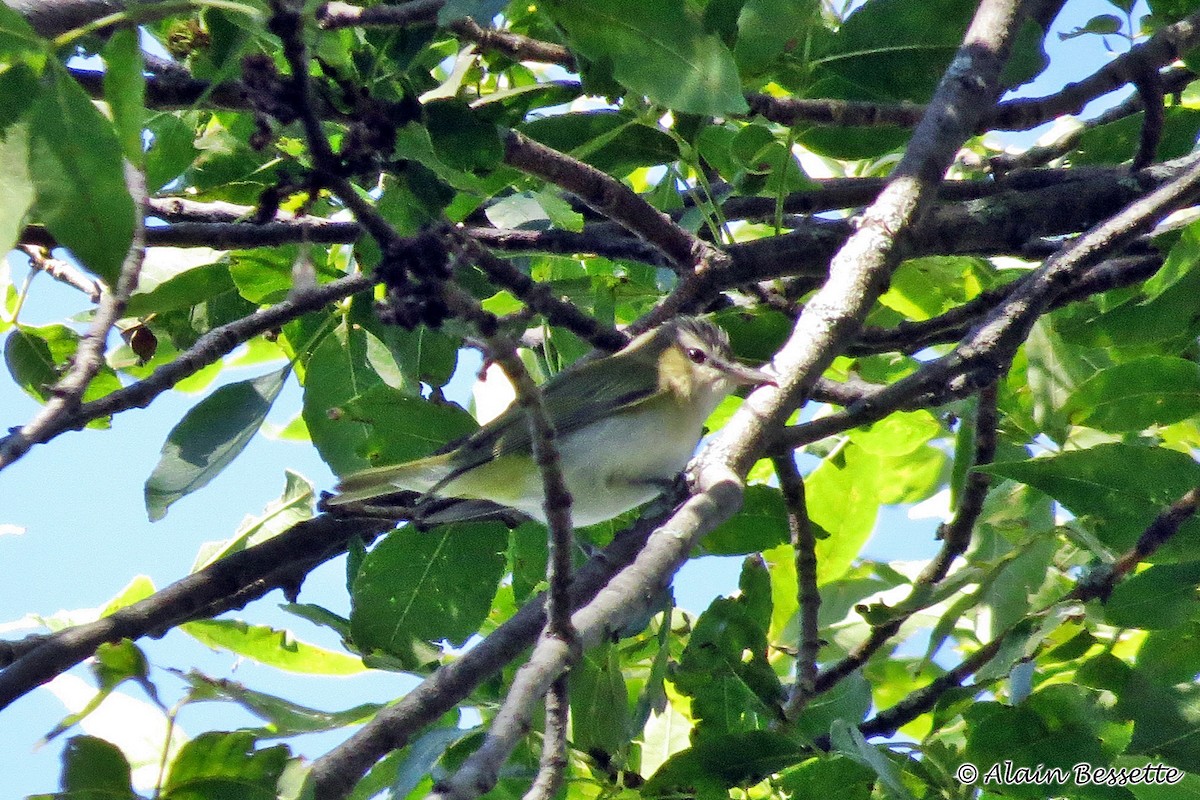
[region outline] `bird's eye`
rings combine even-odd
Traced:
[[[707,354],[702,350],[698,348],[688,348],[686,352],[690,360],[697,365],[705,363],[707,360]]]

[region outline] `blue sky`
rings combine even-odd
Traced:
[[[145,517],[141,491],[169,431],[202,396],[167,393],[148,408],[118,415],[111,430],[72,432],[33,450],[22,461],[0,473],[0,532],[6,524],[25,530],[20,534],[0,534],[0,563],[4,564],[5,580],[0,583],[0,624],[34,613],[101,606],[135,575],[148,575],[159,588],[187,573],[202,542],[230,537],[245,514],[257,513],[283,490],[285,468],[301,473],[321,489],[332,486],[332,475],[311,447],[256,437],[244,453],[209,486],[174,505],[165,519],[152,525]],[[213,653],[174,631],[161,641],[141,641],[154,667],[196,667],[214,676],[231,678],[292,700],[332,710],[399,695],[411,682],[401,676],[377,673],[349,679],[313,678],[281,673],[252,663],[237,664],[231,655]],[[60,702],[43,689],[21,699],[4,713],[4,747],[0,748],[0,794],[13,797],[57,787],[59,742],[37,749],[37,740],[66,712]],[[882,515],[868,551],[873,558],[921,558],[933,550],[934,520],[909,521],[901,509]],[[1051,37],[1056,63],[1021,94],[1042,95],[1081,78],[1109,57],[1099,39],[1087,36],[1060,43]],[[695,613],[701,611],[713,597],[734,590],[740,559],[706,559],[688,565],[675,583],[679,604]],[[40,274],[20,317],[26,324],[45,324],[86,309],[85,298]],[[348,612],[342,559],[319,568],[305,583],[302,599]],[[256,603],[250,614],[256,622],[291,627],[299,638],[335,648],[337,642],[326,633],[275,608],[284,598],[276,593]],[[186,709],[178,722],[190,734],[254,723],[224,703]],[[0,426],[20,425],[32,417],[39,407],[5,378],[0,381]],[[1068,30],[1113,8],[1101,0],[1070,0],[1057,30]],[[299,390],[292,377],[269,419],[283,425],[299,407]],[[315,756],[330,748],[341,736],[311,736],[301,741],[302,751]],[[154,673],[169,702],[177,697],[181,682],[159,669]],[[448,395],[464,398],[475,368],[467,367],[457,376]],[[254,377],[268,370],[260,366],[228,375],[233,380]],[[27,270],[13,257],[13,279],[19,286]],[[1103,108],[1122,95],[1114,95],[1096,104]]]

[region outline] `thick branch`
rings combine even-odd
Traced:
[[[781,379],[778,391],[767,387],[754,392],[702,457],[718,457],[742,475],[761,454],[763,447],[807,394],[817,378],[854,337],[897,263],[907,251],[907,237],[934,196],[937,186],[956,153],[986,109],[994,102],[999,90],[999,76],[1022,18],[1016,3],[1005,0],[983,0],[955,60],[942,81],[929,110],[886,189],[866,213],[862,223],[831,263],[829,279],[807,304],[790,337],[772,363]]]
[[[633,563],[612,578],[596,598],[574,614],[572,620],[583,647],[593,646],[648,611],[656,596],[688,558],[695,543],[738,509],[741,499],[741,481],[735,476],[718,468],[705,468],[699,478],[702,491],[690,498],[667,522],[655,530]],[[573,649],[555,638],[545,637],[536,645],[528,662],[520,669],[484,743],[453,777],[438,786],[431,797],[437,800],[469,800],[489,790],[494,785],[496,776],[527,728],[534,701],[546,694],[552,681],[569,665]]]
[[[545,623],[543,604],[538,601],[526,604],[511,618],[456,660],[443,665],[419,686],[407,694],[396,704],[385,709],[345,742],[315,761],[309,778],[317,798],[343,798],[373,764],[389,752],[404,746],[424,727],[448,711],[532,644]],[[631,529],[619,533],[612,542],[577,572],[571,588],[573,608],[592,599],[617,571],[629,564],[641,551],[658,520],[646,519]]]
[[[226,557],[136,603],[91,623],[70,628],[41,639],[0,673],[0,709],[92,655],[101,644],[164,634],[170,629],[189,620],[211,617],[223,612],[239,608],[279,587],[294,595],[307,574],[318,565],[344,551],[349,540],[357,536],[369,541],[395,524],[389,521],[319,517],[297,524],[286,533]]]

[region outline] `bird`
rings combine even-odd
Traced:
[[[554,376],[541,387],[543,404],[554,431],[564,481],[572,497],[571,516],[574,527],[585,527],[611,519],[651,500],[670,488],[689,462],[704,431],[704,423],[719,403],[739,386],[774,384],[773,375],[735,360],[725,331],[707,319],[682,315],[634,338],[625,348],[607,356],[584,359]],[[526,409],[513,402],[507,410],[465,438],[449,444],[434,455],[398,464],[372,468],[346,476],[325,504],[331,510],[376,500],[406,490],[420,493],[413,520],[430,524],[468,519],[503,506],[545,524],[543,478],[534,459]]]

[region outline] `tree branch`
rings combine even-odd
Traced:
[[[986,129],[1027,130],[1062,115],[1080,113],[1089,101],[1135,81],[1147,69],[1156,69],[1169,65],[1187,51],[1200,44],[1200,12],[1195,12],[1182,20],[1164,27],[1146,41],[1134,46],[1130,50],[1107,63],[1093,74],[1076,83],[1072,83],[1053,95],[1040,98],[1018,98],[1000,103],[985,119],[982,127]]]
[[[79,405],[68,413],[57,416],[50,424],[42,426],[34,437],[18,431],[0,439],[0,459],[11,450],[25,452],[33,445],[44,443],[69,430],[81,429],[90,421],[131,409],[147,406],[155,398],[185,378],[226,355],[253,337],[272,330],[304,314],[321,308],[328,303],[373,287],[374,281],[363,276],[350,276],[293,296],[273,307],[259,310],[248,316],[211,330],[201,336],[193,346],[172,361],[158,368],[146,378],[95,400]]]
[[[797,679],[783,709],[785,719],[795,721],[814,693],[818,671],[818,656],[820,647],[819,614],[821,600],[817,580],[816,540],[806,506],[804,483],[792,454],[788,453],[773,459],[787,511],[788,522],[794,554],[798,585],[798,606],[800,610],[800,634],[797,663]]]
[[[51,277],[84,293],[94,304],[101,300],[103,289],[101,284],[71,264],[61,259],[51,258],[47,248],[39,245],[20,245],[21,248],[29,258],[30,265],[33,269],[43,272]]]
[[[1131,204],[1104,223],[1075,240],[1037,269],[1000,304],[996,306],[952,353],[924,366],[917,372],[888,387],[847,412],[858,412],[877,404],[889,405],[896,396],[913,396],[914,391],[928,391],[948,386],[953,393],[964,394],[993,381],[1004,371],[1035,321],[1049,309],[1054,300],[1071,287],[1085,270],[1108,254],[1121,248],[1170,213],[1184,206],[1200,192],[1200,158],[1194,158],[1190,167],[1178,178]]]
[[[418,731],[451,709],[479,685],[514,659],[533,642],[545,623],[544,607],[539,599],[525,605],[511,618],[456,660],[445,664],[393,706],[384,709],[346,741],[314,762],[308,777],[317,798],[344,798],[371,766],[390,751],[404,747]],[[585,564],[576,574],[571,587],[573,607],[577,608],[594,598],[618,571],[623,569],[641,554],[651,531],[660,523],[659,519],[645,517],[635,526],[617,534],[613,541]]]
[[[122,314],[136,286],[145,255],[145,228],[141,210],[145,197],[144,177],[138,169],[127,163],[125,167],[126,184],[135,206],[134,228],[131,242],[120,271],[117,282],[111,293],[103,294],[88,330],[80,340],[67,373],[50,391],[52,396],[42,409],[24,426],[0,440],[0,471],[20,459],[34,444],[42,441],[79,412],[82,395],[103,365],[108,335]]]
[[[707,446],[702,457],[720,459],[740,475],[747,471],[835,356],[856,337],[861,324],[907,249],[907,237],[935,196],[936,187],[962,143],[999,92],[999,77],[1022,17],[1017,3],[1006,0],[983,0],[954,61],[941,82],[930,107],[886,189],[864,215],[862,223],[831,262],[829,278],[808,303],[772,365],[781,378],[778,390],[767,386],[754,392],[714,441]]]
[[[223,558],[138,602],[91,623],[68,628],[41,639],[0,672],[0,710],[38,686],[90,657],[101,644],[149,636],[160,637],[172,628],[190,620],[206,618],[241,607],[278,587],[294,595],[311,569],[342,552],[353,537],[370,540],[393,526],[395,522],[370,519],[340,519],[324,515],[297,524],[283,534]]]
[[[614,221],[662,250],[679,270],[688,273],[718,259],[714,248],[680,227],[665,214],[657,210],[623,183],[593,167],[539,143],[516,131],[510,131],[505,137],[505,163],[560,187],[574,194],[595,211]]]

